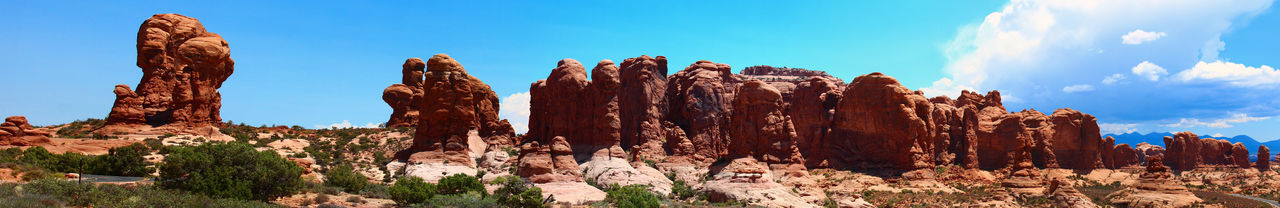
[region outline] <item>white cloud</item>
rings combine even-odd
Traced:
[[[1129,45],[1137,45],[1142,43],[1156,40],[1166,35],[1166,33],[1162,32],[1149,32],[1139,29],[1128,33],[1122,36],[1122,43]]]
[[[1062,90],[1063,92],[1070,93],[1082,92],[1093,91],[1094,89],[1095,88],[1091,85],[1085,84],[1076,84],[1078,85],[1074,85],[1063,87]]]
[[[1123,80],[1127,78],[1124,74],[1113,74],[1104,78],[1102,81],[1103,84],[1110,85],[1118,82]]]
[[[1265,65],[1257,67],[1246,66],[1242,64],[1219,61],[1208,63],[1202,61],[1198,63],[1190,69],[1178,73],[1174,76],[1181,81],[1187,82],[1200,81],[1225,82],[1235,86],[1272,88],[1280,85],[1280,70]]]
[[[337,128],[341,129],[346,128],[379,128],[382,123],[368,123],[362,126],[355,126],[347,120],[343,120],[342,122],[325,125],[313,125],[313,129],[324,129]]]
[[[926,96],[932,97],[941,95],[945,95],[951,98],[957,98],[962,90],[977,91],[972,88],[966,86],[956,85],[950,78],[942,78],[932,83],[934,84],[930,87],[919,88]]]
[[[1233,127],[1230,123],[1242,123],[1259,121],[1268,119],[1272,117],[1252,117],[1242,113],[1235,113],[1229,117],[1215,120],[1211,122],[1203,122],[1198,119],[1192,118],[1181,118],[1178,123],[1160,125],[1164,127],[1187,128],[1202,126],[1212,128],[1226,128]]]
[[[1224,135],[1220,133],[1216,133],[1210,136],[1214,137],[1224,137]]]
[[[511,124],[516,133],[526,133],[528,130],[528,120],[530,113],[530,104],[531,96],[529,92],[523,92],[510,95],[501,99],[499,110],[499,117],[502,119],[507,119]]]
[[[1133,74],[1151,81],[1158,81],[1160,77],[1167,74],[1167,72],[1164,68],[1147,61],[1143,61],[1137,65],[1132,68],[1131,71]]]
[[[1136,127],[1140,124],[1134,124],[1112,123],[1099,123],[1100,130],[1102,134],[1121,134],[1134,132],[1138,131]]]

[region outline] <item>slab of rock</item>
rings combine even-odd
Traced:
[[[769,167],[751,157],[743,157],[718,164],[713,165],[710,172],[712,178],[704,184],[704,190],[709,192],[709,201],[716,202],[721,202],[729,200],[748,202],[752,205],[768,207],[819,207],[808,202],[791,191],[791,187],[787,187],[773,181],[774,176]]]
[[[217,90],[234,71],[234,62],[231,58],[229,45],[222,37],[215,33],[207,32],[202,24],[194,18],[175,14],[157,14],[143,22],[137,35],[137,66],[143,70],[143,76],[135,91],[130,94],[128,87],[116,86],[117,100],[107,120],[107,124],[96,132],[107,134],[130,133],[142,125],[157,126],[175,125],[185,129],[216,126],[222,122],[219,112],[221,97]]]
[[[550,144],[541,145],[536,141],[526,143],[520,147],[519,161],[517,175],[527,179],[536,184],[541,183],[564,182],[584,182],[580,168],[573,155],[572,148],[567,142],[564,137],[555,137]]]
[[[1072,185],[1059,179],[1055,179],[1050,181],[1048,189],[1046,190],[1046,194],[1053,202],[1053,207],[1089,208],[1098,206],[1092,202],[1090,198],[1072,187]]]
[[[931,154],[933,150],[932,141],[933,135],[931,121],[932,104],[922,95],[909,90],[892,77],[877,72],[856,77],[846,88],[836,110],[829,143],[823,148],[829,150],[827,154],[835,167],[858,168],[885,168],[903,170],[912,170],[933,167],[934,162]]]

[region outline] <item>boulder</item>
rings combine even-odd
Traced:
[[[714,63],[710,61],[700,60],[667,78],[666,96],[669,105],[666,119],[683,129],[689,140],[694,144],[695,154],[701,158],[716,158],[729,153],[730,131],[738,126],[730,126],[729,116],[734,106],[730,104],[734,99],[736,90],[743,82],[741,75],[732,74],[730,65]]]
[[[519,160],[517,175],[528,179],[534,183],[571,182],[580,182],[584,181],[578,165],[573,155],[572,149],[564,137],[554,137],[550,144],[540,145],[536,140],[526,143],[520,147]]]
[[[1165,155],[1166,149],[1160,146],[1154,145],[1144,142],[1135,145],[1134,149],[1138,154],[1138,162],[1141,163],[1147,161],[1147,157],[1154,156],[1159,156],[1164,158],[1168,158]]]
[[[1113,168],[1117,169],[1120,168],[1141,164],[1139,158],[1143,157],[1133,148],[1128,144],[1119,144],[1114,148],[1113,159]]]
[[[1232,144],[1230,152],[1230,163],[1236,167],[1243,168],[1248,168],[1252,166],[1250,161],[1248,149],[1240,142],[1235,142],[1237,143]]]
[[[122,132],[121,128],[132,129],[137,125],[148,124],[152,126],[175,125],[186,127],[216,126],[222,122],[219,112],[221,96],[217,90],[234,71],[234,62],[231,58],[229,45],[222,37],[215,33],[207,32],[204,27],[197,19],[177,14],[157,14],[143,22],[137,36],[137,66],[142,69],[142,78],[134,93],[125,93],[129,88],[117,86],[117,101],[108,117],[106,126],[99,132],[106,133]],[[137,115],[142,114],[141,120]]]
[[[37,130],[29,124],[25,116],[12,116],[5,118],[4,123],[0,123],[0,145],[25,146],[34,146],[51,144],[51,141],[48,137],[52,135],[46,131]]]

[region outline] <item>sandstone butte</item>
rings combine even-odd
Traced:
[[[137,90],[132,90],[126,85],[115,85],[116,99],[108,116],[106,125],[95,132],[105,134],[152,134],[175,133],[202,135],[222,135],[215,128],[223,122],[219,114],[221,103],[221,94],[217,91],[234,71],[234,62],[231,58],[229,44],[218,34],[207,31],[197,19],[177,14],[157,14],[148,19],[140,26],[137,37],[137,66],[142,69],[143,75],[137,86]]]

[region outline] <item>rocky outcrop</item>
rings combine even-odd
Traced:
[[[844,98],[839,101],[832,126],[830,139],[825,147],[830,162],[837,167],[864,168],[887,168],[901,170],[912,170],[933,167],[934,163],[931,153],[933,149],[932,140],[933,133],[931,116],[932,108],[930,101],[923,96],[904,87],[895,79],[877,72],[857,77],[850,83],[842,94]]]
[[[1163,158],[1167,158],[1165,155],[1166,149],[1163,147],[1151,144],[1144,142],[1137,144],[1134,148],[1138,155],[1138,161],[1143,162],[1147,161],[1147,158],[1153,156],[1159,156]]]
[[[716,158],[729,153],[730,130],[739,127],[729,125],[729,116],[734,106],[730,104],[734,99],[736,90],[743,82],[741,75],[733,74],[729,65],[716,63],[709,61],[701,60],[668,77],[666,95],[669,105],[666,119],[683,129],[687,137],[694,145],[695,157],[702,158]]]
[[[1083,194],[1073,187],[1068,183],[1064,182],[1060,179],[1054,178],[1056,179],[1051,180],[1045,194],[1053,201],[1053,207],[1067,207],[1080,208],[1099,207],[1093,203],[1089,197]]]
[[[1144,158],[1133,148],[1127,144],[1121,144],[1114,147],[1113,162],[1113,168],[1120,168],[1132,166],[1141,164],[1140,158]]]
[[[1062,108],[1054,111],[1050,118],[1053,128],[1050,145],[1054,156],[1059,167],[1071,169],[1089,169],[1110,167],[1104,164],[1104,155],[1109,157],[1109,153],[1103,154],[1102,148],[1113,148],[1114,144],[1107,145],[1101,136],[1096,117],[1068,108]]]
[[[1112,193],[1107,196],[1113,204],[1123,207],[1188,207],[1203,200],[1197,197],[1193,194],[1184,186],[1180,184],[1173,179],[1173,174],[1170,168],[1163,165],[1162,158],[1158,156],[1153,156],[1148,158],[1146,171],[1140,175],[1138,182],[1117,192]]]
[[[526,178],[535,183],[568,182],[582,182],[583,178],[573,154],[571,146],[564,137],[556,137],[552,139],[550,143],[540,144],[536,141],[525,143],[520,147],[519,160],[517,175]]]
[[[474,161],[469,156],[472,151],[470,145],[473,131],[479,137],[490,143],[501,143],[492,140],[507,140],[511,135],[509,124],[497,118],[498,106],[498,98],[488,85],[468,74],[459,62],[444,54],[437,54],[426,62],[425,79],[423,85],[423,98],[414,104],[419,112],[418,124],[411,147],[397,155],[402,158],[410,154],[416,154],[420,152],[437,152],[450,162],[474,167]],[[427,158],[437,158],[431,155]]]
[[[1265,172],[1271,170],[1270,163],[1271,154],[1270,153],[1269,148],[1264,145],[1258,147],[1257,155],[1257,159],[1255,167],[1260,171]]]
[[[385,125],[390,128],[399,127],[409,127],[417,125],[419,112],[414,106],[419,101],[423,98],[423,88],[424,70],[426,66],[425,62],[418,58],[411,58],[406,60],[402,67],[402,82],[399,84],[394,84],[384,89],[383,95],[383,99],[393,110],[392,114]]]
[[[108,117],[106,126],[97,131],[108,134],[133,131],[143,125],[156,126],[174,125],[187,129],[198,127],[212,127],[222,122],[219,112],[221,105],[221,96],[217,90],[234,71],[234,62],[230,56],[230,47],[222,37],[215,33],[207,32],[204,27],[197,19],[176,14],[157,14],[143,22],[137,36],[137,65],[144,72],[135,92],[128,92],[128,87],[116,86],[117,101]]]
[[[728,125],[734,127],[729,133],[733,140],[728,144],[727,149],[732,149],[729,153],[730,158],[745,157],[753,157],[764,163],[778,163],[803,164],[804,159],[796,146],[796,135],[794,127],[789,119],[782,112],[782,101],[780,92],[776,89],[760,80],[750,80],[737,89],[739,94],[733,101],[733,116]]]
[[[820,162],[824,151],[814,151],[828,142],[826,139],[835,115],[836,106],[842,98],[841,81],[837,79],[826,79],[815,77],[797,85],[794,95],[788,102],[791,106],[786,115],[796,115],[790,117],[796,131],[796,144],[803,154],[810,158],[809,162]],[[820,166],[820,164],[811,164],[811,166]]]
[[[779,90],[784,100],[789,101],[783,104],[784,114],[791,115],[791,100],[796,99],[795,93],[800,91],[800,85],[813,79],[820,79],[832,84],[837,85],[833,89],[844,85],[844,81],[836,77],[829,75],[825,71],[810,70],[799,68],[775,67],[764,65],[745,67],[740,72],[743,80],[750,79],[754,79],[761,80]],[[802,114],[800,116],[809,116]],[[839,93],[838,89],[835,93]]]
[[[984,118],[990,115],[993,108],[986,108],[982,114],[978,114],[980,123],[977,133],[978,143],[977,149],[980,168],[992,170],[1013,166],[1022,161],[1014,160],[1023,154],[1030,155],[1031,164],[1039,164],[1044,167],[1045,159],[1055,157],[1044,157],[1053,152],[1037,151],[1043,149],[1044,139],[1050,135],[1046,126],[1048,116],[1033,110],[1001,115],[991,118]]]
[[[0,145],[25,146],[32,146],[44,144],[50,144],[51,141],[48,137],[52,135],[48,132],[37,130],[29,124],[25,116],[12,116],[5,118],[4,123],[0,123]]]
[[[667,108],[665,93],[667,85],[667,59],[662,56],[655,57],[642,56],[634,58],[629,58],[623,61],[620,72],[620,86],[618,90],[619,116],[623,122],[620,129],[621,146],[632,149],[633,160],[660,159],[666,154],[663,148],[662,136],[665,132],[662,125]]]
[[[1229,162],[1236,167],[1243,168],[1247,168],[1252,167],[1251,162],[1249,158],[1249,153],[1247,148],[1240,142],[1236,142],[1231,146]]]
[[[1198,166],[1201,162],[1201,150],[1204,146],[1200,138],[1192,132],[1176,132],[1173,137],[1163,137],[1166,149],[1165,156],[1169,162],[1169,167],[1175,170],[1189,170]]]

